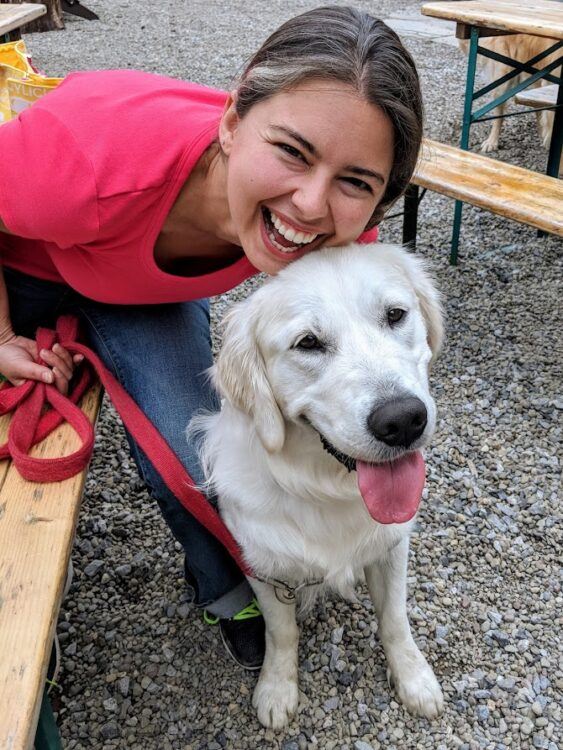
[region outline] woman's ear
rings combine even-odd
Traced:
[[[230,154],[234,137],[240,120],[236,110],[237,93],[236,89],[228,94],[219,126],[219,139],[222,150],[227,156]]]

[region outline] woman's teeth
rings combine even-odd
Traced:
[[[309,234],[296,231],[290,227],[286,227],[278,217],[274,213],[270,212],[271,219],[278,232],[288,240],[297,244],[307,244],[313,241],[318,235],[316,234]]]

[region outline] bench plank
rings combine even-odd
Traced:
[[[47,10],[46,5],[31,3],[23,3],[18,5],[0,4],[0,37],[9,32],[19,28],[25,25],[31,21],[46,14]]]
[[[0,645],[0,747],[4,750],[28,750],[33,744],[48,663],[80,506],[86,472],[64,481],[47,484],[38,484],[25,481],[8,461],[3,461],[0,469],[5,475],[0,491]],[[44,457],[67,455],[79,446],[79,439],[70,426],[62,425],[33,450],[33,455]],[[91,388],[82,400],[82,408],[93,423],[101,405],[102,389],[97,384]],[[4,417],[0,424],[0,432],[6,433],[8,418]]]
[[[549,85],[526,89],[515,96],[516,103],[533,107],[542,107],[555,106],[557,102],[558,84],[551,84]]]
[[[434,141],[425,139],[419,161],[412,182],[419,186],[480,207],[505,217],[563,237],[563,181],[487,157]]]

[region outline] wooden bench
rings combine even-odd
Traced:
[[[414,249],[416,242],[416,230],[420,188],[440,193],[460,201],[480,207],[493,213],[528,225],[543,231],[563,237],[563,182],[555,178],[438,142],[425,139],[419,161],[405,198],[405,209],[403,229],[403,242]],[[458,232],[461,215],[461,203],[458,203],[454,220],[454,240]],[[457,263],[457,245],[452,240],[451,264]]]
[[[19,29],[23,26],[47,13],[47,9],[43,4],[27,3],[23,3],[18,5],[6,4],[0,4],[0,43],[4,41],[9,41],[8,36],[12,31],[19,37]]]
[[[3,750],[29,750],[35,744],[36,750],[61,747],[48,698],[44,693],[45,680],[86,476],[86,472],[65,481],[48,484],[38,484],[24,481],[10,461],[2,461],[0,465],[0,746]],[[66,455],[78,447],[78,437],[68,425],[62,425],[33,450],[33,455],[48,457]],[[89,390],[82,400],[82,408],[93,423],[96,419],[101,403],[102,388],[96,385]],[[5,443],[9,419],[6,415],[0,419],[0,442]]]
[[[516,103],[532,107],[542,108],[545,107],[554,107],[557,102],[558,85],[554,84],[544,86],[540,86],[535,88],[526,89],[516,95],[515,98]]]

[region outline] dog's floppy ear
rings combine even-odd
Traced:
[[[234,406],[252,416],[259,436],[266,450],[272,453],[282,449],[285,438],[285,423],[268,380],[265,364],[256,339],[256,325],[259,312],[259,296],[257,292],[251,298],[234,306],[224,319],[224,333],[223,344],[214,369],[214,380],[218,389]]]
[[[421,311],[426,324],[428,344],[432,353],[431,363],[435,360],[441,348],[444,336],[443,312],[439,294],[433,279],[428,270],[426,261],[409,253],[408,258],[409,275],[417,296]]]

